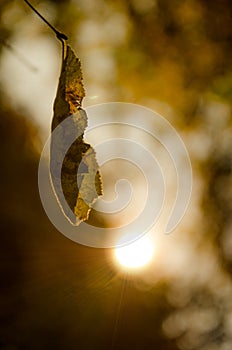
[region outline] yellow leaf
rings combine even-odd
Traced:
[[[93,203],[102,193],[102,182],[98,164],[96,158],[94,149],[88,144],[84,142],[83,137],[84,132],[87,125],[87,116],[85,111],[81,107],[82,100],[85,95],[82,79],[81,63],[71,48],[67,45],[66,53],[63,59],[61,73],[54,105],[54,114],[52,122],[52,132],[50,154],[50,169],[53,188],[62,211],[72,224],[77,225],[81,222],[87,220]]]

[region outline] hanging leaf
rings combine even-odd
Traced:
[[[85,112],[81,107],[81,103],[85,93],[82,80],[83,80],[80,61],[75,54],[69,45],[65,45],[68,38],[64,33],[60,32],[37,11],[28,0],[24,0],[27,5],[52,29],[58,39],[62,44],[62,67],[56,96],[54,104],[54,114],[52,122],[52,129],[50,153],[50,171],[53,188],[59,204],[65,215],[71,223],[77,225],[81,222],[88,219],[89,213],[94,202],[102,193],[102,184],[101,177],[94,150],[90,145],[84,142],[83,137],[84,132],[87,125],[87,116]]]
[[[54,105],[54,114],[52,122],[52,130],[50,154],[50,170],[54,191],[60,206],[65,215],[73,225],[78,225],[83,221],[87,220],[93,203],[102,193],[102,182],[98,164],[96,158],[94,149],[88,144],[84,142],[83,137],[84,132],[87,125],[87,117],[86,113],[81,107],[82,100],[85,95],[82,79],[81,62],[68,44],[64,55],[64,42],[62,42],[63,46],[63,59],[61,73]]]

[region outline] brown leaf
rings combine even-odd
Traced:
[[[98,163],[97,163],[94,149],[88,144],[83,141],[83,136],[87,123],[87,116],[85,111],[81,107],[82,100],[85,95],[82,79],[82,74],[80,61],[76,56],[72,49],[67,45],[66,55],[63,60],[61,73],[57,93],[54,104],[54,114],[52,122],[52,132],[50,154],[50,170],[54,191],[62,211],[72,224],[78,225],[79,223],[88,219],[91,206],[102,193],[102,183]]]

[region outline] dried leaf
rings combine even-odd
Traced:
[[[52,122],[52,131],[50,155],[50,169],[53,186],[57,199],[65,215],[73,224],[77,225],[81,222],[87,220],[93,203],[102,193],[102,186],[101,177],[94,150],[91,146],[83,141],[83,136],[87,123],[87,116],[85,111],[81,107],[82,100],[85,95],[82,79],[82,74],[80,61],[76,56],[72,49],[67,45],[66,55],[63,60],[61,74],[59,80],[57,93],[54,104],[54,114]]]

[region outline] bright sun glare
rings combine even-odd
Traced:
[[[151,239],[147,237],[143,237],[138,240],[126,246],[120,247],[115,249],[115,255],[117,260],[120,264],[121,265],[127,268],[131,268],[133,269],[137,268],[140,268],[148,264],[151,260],[153,256],[154,250],[154,248],[153,243]]]

